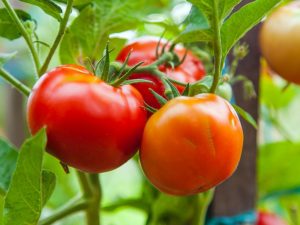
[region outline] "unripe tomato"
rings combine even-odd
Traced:
[[[97,173],[111,170],[121,165],[134,155],[140,144],[143,130],[146,122],[147,114],[143,107],[143,99],[139,92],[131,86],[127,85],[116,88],[109,85],[90,73],[83,67],[72,65],[68,65],[56,68],[44,75],[35,85],[29,98],[27,110],[28,114],[28,122],[30,129],[33,134],[43,127],[46,126],[48,140],[47,147],[47,151],[66,164],[81,170],[93,173]]]
[[[257,225],[287,225],[287,223],[280,218],[280,217],[275,214],[268,212],[259,212],[258,214],[258,218]]]
[[[132,51],[128,63],[128,65],[132,66],[142,61],[144,62],[143,66],[148,65],[152,63],[156,60],[156,47],[159,45],[158,40],[148,39],[141,39],[131,43],[123,48],[117,57],[117,61],[124,62],[128,54]],[[160,66],[160,70],[166,73],[167,76],[181,82],[194,82],[203,78],[206,72],[204,67],[200,59],[195,56],[191,51],[187,51],[187,55],[183,63],[173,69],[173,68],[165,66]],[[155,108],[160,108],[160,104],[149,90],[150,88],[152,89],[164,97],[164,91],[165,89],[162,83],[159,79],[148,73],[139,73],[131,75],[130,79],[144,79],[151,80],[155,84],[143,83],[134,84],[134,87],[136,87],[142,95],[146,103]],[[184,57],[186,51],[183,47],[177,46],[174,51],[180,58]],[[181,92],[185,89],[181,86],[177,86],[177,89]],[[162,42],[159,46],[159,50],[161,51],[163,46],[166,43]]]
[[[242,150],[243,140],[243,131],[238,117],[232,106],[224,99],[213,94],[201,94],[194,97],[179,97],[170,101],[149,118],[144,131],[140,155],[141,163],[144,173],[153,185],[163,192],[174,195],[190,195],[205,191],[219,184],[232,175],[236,168],[239,162]]]
[[[260,35],[260,44],[263,55],[273,71],[288,81],[293,83],[300,84],[300,65],[299,61],[300,49],[300,1],[295,1],[276,10],[267,18],[262,27]]]

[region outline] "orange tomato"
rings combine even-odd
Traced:
[[[270,66],[277,74],[288,81],[293,83],[300,84],[300,65],[299,61],[300,49],[300,2],[296,1],[279,8],[272,13],[266,20],[263,25],[260,34],[260,44],[263,55]]]
[[[241,156],[243,141],[243,131],[238,117],[232,106],[224,99],[213,94],[201,94],[194,97],[179,97],[170,101],[152,116],[147,123],[144,131],[140,153],[141,165],[146,176],[154,186],[163,192],[174,195],[190,195],[205,191],[219,184],[231,176],[237,167]]]

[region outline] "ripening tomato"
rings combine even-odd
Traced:
[[[300,49],[300,2],[296,1],[291,3],[277,9],[267,18],[262,27],[260,35],[260,44],[263,55],[273,71],[288,81],[293,83],[300,84],[300,65],[299,61]]]
[[[236,168],[239,162],[242,150],[243,140],[243,131],[238,117],[232,106],[224,99],[213,94],[201,94],[194,97],[179,97],[172,100],[167,103],[159,110],[151,116],[146,125],[143,136],[140,154],[141,165],[146,176],[154,186],[163,192],[173,195],[190,195],[205,191],[219,184],[232,175]]]
[[[147,114],[143,107],[143,98],[137,90],[129,85],[118,87],[113,87],[107,84],[92,74],[82,67],[74,65],[66,65],[54,69],[43,76],[34,87],[32,92],[29,98],[27,110],[28,114],[28,122],[30,129],[33,134],[43,127],[46,126],[48,140],[47,147],[47,151],[66,164],[81,170],[93,173],[97,173],[111,170],[121,165],[134,155],[139,146],[147,117]]]
[[[278,216],[276,214],[268,212],[259,212],[258,214],[258,218],[257,225],[287,225],[287,223]]]
[[[117,57],[117,61],[124,62],[128,54],[131,52],[130,59],[129,57],[128,65],[133,66],[140,62],[144,62],[143,66],[148,65],[152,63],[156,60],[156,49],[158,45],[158,40],[148,39],[141,39],[131,43],[123,48]],[[160,70],[166,73],[166,75],[178,81],[187,83],[190,82],[194,82],[203,78],[206,72],[202,63],[191,51],[187,51],[186,57],[183,63],[173,69],[173,68],[166,66],[160,66]],[[155,108],[160,108],[160,105],[153,95],[149,90],[150,88],[158,93],[163,96],[164,94],[164,87],[161,81],[152,75],[148,73],[140,73],[131,75],[130,79],[146,79],[154,82],[154,84],[144,83],[139,83],[134,85],[142,95],[146,103]],[[174,51],[180,58],[184,57],[186,50],[184,47],[177,46]],[[161,51],[165,43],[163,41],[160,45],[159,50]],[[184,88],[177,85],[177,89],[182,92]]]

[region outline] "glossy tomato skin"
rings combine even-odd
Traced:
[[[285,221],[275,214],[274,213],[266,212],[259,212],[258,215],[258,220],[256,225],[288,225]]]
[[[241,156],[243,141],[243,131],[238,116],[230,104],[225,100],[213,94],[202,94],[195,97],[179,97],[170,101],[154,114],[150,118],[145,127],[140,153],[141,165],[146,176],[154,186],[163,192],[173,195],[190,195],[205,191],[219,184],[232,175],[237,166]]]
[[[140,39],[136,41],[129,44],[123,48],[117,57],[117,61],[124,62],[128,54],[131,53],[128,63],[131,66],[135,65],[140,62],[144,62],[143,66],[144,65],[148,65],[152,63],[156,60],[156,48],[158,44],[158,40],[152,39]],[[181,82],[194,82],[203,78],[206,72],[204,67],[200,59],[195,56],[191,51],[188,51],[185,61],[181,65],[174,68],[163,66],[159,68],[161,71],[166,73],[169,77]],[[152,75],[148,73],[140,73],[138,74],[134,74],[130,77],[133,79],[141,78],[150,80],[154,82],[154,84],[143,83],[133,84],[139,91],[142,95],[146,103],[155,108],[160,108],[160,105],[148,89],[152,89],[161,95],[164,95],[164,87],[160,80],[156,78]],[[186,49],[185,48],[177,46],[174,51],[180,58],[184,57]],[[185,89],[181,86],[177,86],[177,89],[181,92]],[[161,52],[164,42],[162,42],[159,49]]]
[[[300,2],[295,1],[277,9],[269,16],[263,24],[260,34],[260,44],[262,53],[264,57],[270,66],[272,70],[282,77],[288,81],[293,83],[300,84],[300,65],[299,61],[300,51]]]
[[[134,155],[140,144],[142,134],[147,118],[147,114],[143,107],[143,99],[139,92],[131,86],[127,85],[117,88],[112,87],[88,72],[85,68],[74,65],[66,65],[54,69],[43,76],[34,87],[28,101],[27,113],[28,117],[28,122],[30,129],[33,134],[43,127],[47,127],[47,134],[48,140],[47,147],[47,151],[66,164],[86,172],[95,173],[108,171],[118,167],[124,163]]]

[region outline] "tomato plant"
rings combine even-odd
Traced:
[[[143,99],[137,90],[129,85],[125,85],[120,87],[113,87],[105,83],[82,67],[71,65],[64,65],[56,68],[44,75],[34,87],[28,101],[27,113],[29,126],[33,135],[43,127],[47,128],[48,143],[47,147],[48,151],[64,163],[81,170],[93,173],[98,173],[114,169],[124,163],[133,156],[139,146],[144,126],[146,122],[146,111],[143,107]]]
[[[171,1],[146,0],[56,0],[50,1],[20,0],[30,8],[16,9],[10,0],[2,0],[3,6],[0,10],[0,37],[10,40],[23,39],[22,46],[23,60],[31,63],[22,69],[22,74],[32,74],[31,82],[17,79],[14,75],[17,67],[13,62],[8,69],[8,62],[18,53],[14,51],[0,55],[0,76],[28,99],[27,112],[28,125],[32,134],[17,152],[12,146],[1,140],[0,195],[0,225],[49,225],[60,221],[74,214],[84,211],[86,219],[74,219],[70,224],[99,225],[103,223],[121,223],[100,218],[102,210],[110,212],[121,207],[134,207],[142,211],[147,225],[204,225],[206,213],[213,194],[213,188],[231,176],[238,164],[242,152],[243,132],[238,117],[230,103],[217,95],[231,98],[230,79],[234,79],[234,72],[223,78],[222,73],[228,54],[241,38],[265,16],[280,0],[256,0],[237,8],[242,1],[196,0],[183,1],[192,8],[182,23],[175,23],[172,19],[158,22],[150,19],[158,13],[171,14]],[[102,205],[102,195],[111,192],[110,188],[102,191],[101,183],[106,188],[112,174],[101,174],[119,167],[133,156],[140,147],[141,164],[146,176],[161,192],[157,190],[140,177],[141,189],[134,199],[128,199],[121,195],[115,195],[113,204],[105,198]],[[171,33],[168,44],[164,41],[138,39],[125,47],[127,30],[137,36],[150,35],[146,28],[147,24],[161,27]],[[81,191],[75,184],[60,185],[76,172]],[[255,126],[255,120],[240,108],[233,106],[245,120]],[[208,55],[212,65],[204,69],[199,52]],[[35,9],[39,7],[38,15],[46,15],[47,21],[44,25],[30,5]],[[176,199],[162,194],[162,191],[176,196],[193,195]],[[52,200],[53,195],[63,197],[68,203]],[[50,155],[44,154],[45,150],[54,156],[50,163],[43,160]],[[120,51],[116,61],[112,61],[114,47],[116,53]],[[189,209],[185,215],[176,212],[182,208]],[[48,23],[49,15],[55,25],[55,30]],[[116,186],[123,188],[124,184],[118,181]],[[147,117],[146,109],[152,113],[151,117]],[[136,167],[138,160],[131,160]],[[123,177],[132,176],[132,171]],[[100,180],[98,176],[110,178]],[[60,167],[59,160],[63,166],[64,171]],[[64,172],[70,172],[68,177]],[[45,207],[47,212],[42,212]]]
[[[260,38],[260,44],[263,55],[273,71],[274,71],[280,76],[288,81],[293,83],[300,84],[300,79],[299,74],[300,66],[297,59],[300,52],[300,43],[299,39],[300,21],[299,17],[300,9],[300,3],[296,1],[280,7],[275,10],[266,20],[263,24],[261,31]]]
[[[203,94],[193,97],[182,97],[176,98],[170,101],[150,118],[145,129],[140,153],[141,163],[146,176],[158,189],[164,192],[175,195],[190,195],[205,191],[224,181],[233,173],[237,166],[241,156],[243,141],[243,131],[238,117],[235,111],[227,101],[213,94]]]
[[[182,82],[188,83],[197,81],[201,79],[205,74],[205,69],[200,59],[195,56],[191,51],[187,50],[180,46],[176,46],[174,51],[178,58],[178,60],[182,60],[182,62],[178,61],[178,65],[174,64],[172,69],[172,65],[161,65],[159,69],[163,72],[165,72],[167,76],[177,81]],[[124,47],[121,51],[117,57],[117,60],[121,62],[125,62],[128,54],[131,53],[127,64],[132,66],[142,61],[144,65],[148,65],[154,62],[159,56],[155,54],[162,52],[165,47],[165,51],[169,50],[170,46],[164,41],[160,41],[153,39],[140,39],[129,44]],[[156,77],[146,72],[141,73],[136,73],[130,76],[133,79],[141,78],[148,79],[154,82],[153,84],[139,83],[134,85],[139,91],[143,96],[146,103],[155,108],[159,108],[160,104],[149,90],[151,89],[163,96],[164,96],[165,89],[163,83]],[[181,92],[184,90],[184,87],[177,85],[178,90]]]

